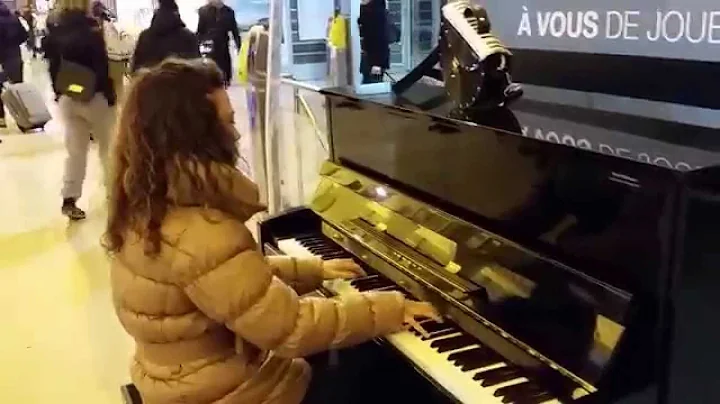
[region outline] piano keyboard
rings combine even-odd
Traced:
[[[384,338],[436,382],[442,386],[460,402],[488,404],[503,403],[526,404],[551,404],[560,403],[553,395],[531,380],[523,369],[505,362],[502,357],[487,347],[483,346],[476,338],[466,333],[450,321],[440,323],[431,320],[420,323],[429,335],[425,337],[414,330],[396,333]],[[324,259],[345,258],[353,258],[350,254],[322,235],[305,235],[292,238],[278,240],[278,247],[285,254],[297,257],[320,257]],[[325,282],[325,287],[338,295],[371,291],[396,290],[408,294],[390,280],[379,274],[371,274],[366,277],[352,280],[337,280]]]

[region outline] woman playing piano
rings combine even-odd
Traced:
[[[363,273],[351,260],[329,261],[261,256],[245,223],[254,214],[262,210],[255,185],[237,169],[238,153],[232,106],[224,89],[223,75],[214,65],[170,60],[136,78],[123,107],[114,154],[114,177],[109,199],[109,219],[104,244],[111,256],[112,288],[117,315],[127,332],[136,340],[136,352],[131,371],[132,378],[146,404],[191,403],[257,404],[264,403],[293,404],[301,403],[309,385],[310,366],[301,358],[321,351],[352,345],[399,330],[416,318],[437,316],[429,304],[407,301],[397,292],[365,293],[343,300],[298,296],[317,287],[324,278],[352,278]]]

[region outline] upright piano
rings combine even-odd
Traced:
[[[325,90],[332,156],[321,168],[318,188],[308,205],[270,218],[259,224],[259,237],[264,253],[356,259],[369,275],[352,281],[326,281],[323,293],[337,296],[371,290],[396,290],[436,305],[446,319],[444,323],[424,322],[429,338],[411,331],[385,336],[372,345],[383,354],[374,367],[387,378],[401,378],[402,369],[417,376],[417,394],[406,393],[407,402],[504,403],[720,403],[720,350],[713,344],[720,339],[720,230],[720,168],[720,134],[717,130],[524,100],[509,108],[497,108],[471,114],[453,111],[436,87],[420,83],[402,96],[362,96],[345,89]]]

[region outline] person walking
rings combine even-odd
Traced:
[[[22,9],[20,17],[26,22],[27,26],[28,37],[26,43],[28,51],[30,52],[33,58],[37,58],[38,48],[37,44],[36,25],[36,20],[32,8],[27,6]]]
[[[196,35],[187,29],[180,16],[178,7],[175,0],[159,0],[159,6],[154,15],[150,27],[141,33],[132,59],[130,71],[133,75],[140,69],[155,66],[170,57],[182,59],[191,59],[200,58],[199,43]]]
[[[28,33],[23,26],[16,15],[12,13],[4,2],[0,2],[0,94],[2,91],[2,82],[9,81],[13,83],[18,83],[23,81],[23,64],[20,47],[28,38]],[[0,97],[0,128],[6,128],[7,124],[5,117],[5,109]]]
[[[224,4],[222,0],[208,0],[208,4],[200,8],[197,34],[201,42],[210,42],[213,46],[209,57],[220,67],[224,74],[226,86],[229,86],[232,80],[232,61],[229,49],[229,36],[232,36],[238,50],[241,46],[241,40],[234,10],[228,6]]]
[[[116,23],[117,17],[102,1],[94,1],[91,7],[92,15],[98,22],[102,28],[109,61],[110,76],[115,86],[115,91],[118,99],[121,99],[124,91],[124,83],[129,61],[133,53],[135,44],[133,39],[129,34],[118,28]]]
[[[65,124],[65,144],[67,155],[65,163],[62,193],[62,213],[72,220],[84,219],[86,214],[76,204],[81,195],[86,172],[87,158],[91,137],[97,142],[104,175],[107,177],[107,163],[111,129],[115,115],[113,107],[117,101],[114,86],[109,74],[109,62],[101,26],[89,13],[89,4],[85,3],[65,8],[60,14],[56,26],[51,30],[46,42],[51,69],[50,73],[53,83],[53,87],[59,98],[59,108]],[[68,77],[84,81],[82,86],[75,81],[68,81]]]

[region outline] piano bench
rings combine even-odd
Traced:
[[[123,399],[124,404],[142,404],[143,402],[141,397],[136,387],[132,384],[128,384],[121,387],[121,392]]]

